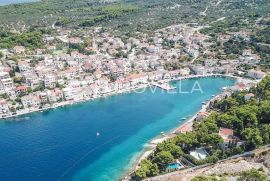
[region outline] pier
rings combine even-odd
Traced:
[[[159,88],[167,91],[176,89],[176,87],[173,87],[168,84],[170,83],[163,83],[160,82],[156,83],[151,83],[152,86],[155,86]]]

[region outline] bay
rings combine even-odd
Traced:
[[[145,91],[139,92],[134,92],[117,95],[88,102],[64,107],[39,113],[34,113],[5,121],[0,122],[0,180],[50,180],[101,181],[118,180],[125,173],[130,170],[131,166],[150,140],[159,135],[162,131],[168,132],[177,126],[181,124],[181,118],[195,114],[201,107],[203,102],[211,98],[211,96],[220,92],[222,87],[229,86],[234,84],[234,80],[223,78],[211,78],[192,79],[184,80],[180,82],[173,82],[172,85],[178,87],[177,93],[170,93],[157,89],[153,93],[149,87]],[[180,84],[182,93],[180,93]],[[195,90],[191,93],[192,88]]]
[[[0,0],[0,6],[12,4],[15,4],[26,3],[40,1],[38,0]]]

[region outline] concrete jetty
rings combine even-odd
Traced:
[[[170,83],[164,83],[166,82],[162,83],[160,82],[158,83],[151,83],[152,86],[155,86],[162,89],[167,91],[172,90],[177,88],[175,87],[173,87],[168,84]]]

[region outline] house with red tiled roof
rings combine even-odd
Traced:
[[[126,77],[126,80],[130,81],[132,85],[136,85],[140,83],[147,83],[148,79],[148,78],[147,74],[141,73],[137,74],[131,74]]]
[[[239,92],[244,90],[247,89],[246,85],[244,83],[240,82],[235,85],[231,87],[230,86],[231,91],[235,92]]]
[[[238,138],[239,137],[234,136],[234,132],[233,129],[225,128],[220,128],[219,131],[219,137],[220,135],[223,140],[223,143],[221,143],[218,145],[222,148],[221,149],[225,150],[231,147],[238,147],[244,144],[245,143]]]
[[[248,101],[255,96],[253,93],[247,93],[244,97],[246,102],[247,101]]]
[[[196,116],[196,121],[200,121],[206,118],[209,114],[208,112],[199,112]]]
[[[61,90],[57,88],[56,88],[52,90],[46,90],[47,97],[49,102],[52,103],[63,100],[63,94],[62,90]]]
[[[220,147],[224,150],[228,148],[229,148],[229,143],[233,141],[233,136],[234,138],[233,134],[233,130],[232,129],[224,128],[220,128],[219,131],[219,137],[220,135],[223,140],[223,143],[220,144]]]
[[[95,69],[95,65],[93,63],[89,62],[85,62],[84,64],[83,62],[82,69],[83,71],[88,72],[93,72]]]
[[[23,86],[20,86],[16,87],[16,92],[17,94],[26,93],[27,91],[27,86],[21,85]]]

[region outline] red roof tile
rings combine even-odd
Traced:
[[[232,129],[224,128],[220,128],[219,133],[219,135],[223,135],[226,136],[224,135],[228,136],[233,135],[233,130]]]

